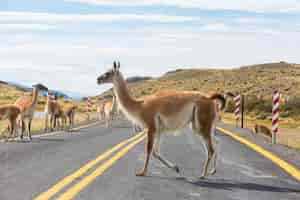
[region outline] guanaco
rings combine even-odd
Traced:
[[[267,127],[263,125],[255,124],[253,132],[256,134],[260,133],[270,138],[272,138],[272,134],[271,130]]]
[[[33,86],[32,98],[31,96],[25,96],[21,97],[16,100],[15,105],[19,107],[21,112],[20,114],[21,126],[22,127],[21,134],[21,139],[23,139],[23,134],[25,130],[25,124],[27,120],[28,133],[28,136],[31,141],[31,125],[33,118],[35,109],[36,109],[38,101],[39,91],[42,90],[47,90],[49,89],[41,84],[37,84]]]
[[[216,160],[217,158],[216,143],[214,139],[215,123],[217,116],[215,101],[216,100],[220,101],[220,110],[225,109],[226,100],[222,94],[216,93],[206,95],[197,91],[171,91],[159,92],[139,100],[134,99],[129,93],[127,84],[120,70],[120,63],[114,62],[112,69],[99,76],[97,79],[97,84],[113,83],[114,91],[118,105],[127,118],[133,121],[146,129],[147,133],[146,156],[143,169],[136,173],[137,176],[145,176],[147,172],[149,160],[154,146],[153,156],[158,159],[161,163],[179,173],[179,169],[177,165],[162,157],[159,152],[160,147],[160,136],[167,132],[176,132],[191,124],[193,132],[199,135],[204,139],[204,143],[207,150],[207,158],[204,165],[201,177],[204,177],[208,175],[208,169],[211,163],[212,164],[210,174],[214,174],[216,171]]]
[[[4,105],[0,106],[0,120],[4,120],[8,119],[9,123],[8,128],[10,133],[10,137],[13,137],[17,131],[17,119],[21,111],[19,107],[11,104],[6,104],[8,105]]]

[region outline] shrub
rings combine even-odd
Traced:
[[[229,100],[226,107],[226,111],[229,112],[234,112],[235,105],[234,102],[235,101]]]

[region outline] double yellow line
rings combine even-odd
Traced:
[[[74,198],[77,194],[103,173],[117,161],[121,158],[131,149],[136,145],[144,140],[146,135],[143,131],[135,136],[124,141],[116,145],[110,149],[101,154],[95,159],[89,162],[85,165],[73,173],[59,181],[58,183],[52,186],[52,187],[35,198],[35,200],[47,200],[57,194],[62,190],[69,185],[75,180],[83,176],[85,173],[96,165],[110,156],[114,153],[118,152],[108,160],[103,163],[96,169],[90,174],[83,177],[81,181],[72,186],[63,193],[56,199],[62,200],[66,200]]]

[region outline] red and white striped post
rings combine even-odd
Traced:
[[[241,96],[240,94],[238,95],[235,97],[234,96],[235,107],[234,114],[236,122],[236,126],[238,125],[238,121],[240,118],[240,110],[241,100]]]
[[[90,96],[87,100],[87,106],[89,113],[91,110],[92,106],[92,102]]]
[[[276,89],[273,93],[273,99],[272,116],[272,144],[275,144],[276,142],[276,134],[278,133],[279,121],[279,102],[280,96],[278,91]]]
[[[88,97],[87,102],[87,106],[88,116],[88,120],[90,120],[90,117],[89,112],[93,111],[92,110],[92,102],[90,97]]]

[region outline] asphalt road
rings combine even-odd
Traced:
[[[188,130],[181,136],[164,136],[161,147],[161,151],[164,156],[178,164],[182,172],[178,174],[163,166],[153,157],[150,161],[148,177],[136,177],[134,172],[143,166],[144,158],[144,140],[135,146],[131,142],[135,142],[143,136],[125,144],[116,151],[109,154],[99,162],[94,160],[105,152],[121,142],[134,136],[131,127],[124,121],[114,121],[112,128],[106,128],[102,125],[91,126],[72,133],[66,132],[39,138],[34,138],[32,142],[14,142],[0,143],[0,200],[24,200],[37,198],[48,199],[43,194],[51,194],[51,199],[66,199],[71,198],[76,199],[99,200],[103,199],[108,200],[148,200],[201,199],[205,200],[228,199],[300,199],[300,184],[284,171],[267,159],[234,140],[228,136],[218,133],[217,138],[219,142],[219,156],[216,174],[205,179],[198,179],[205,159],[205,151],[199,139]],[[81,176],[69,176],[85,165],[85,170],[81,169]],[[87,162],[94,161],[94,165],[86,166]]]

